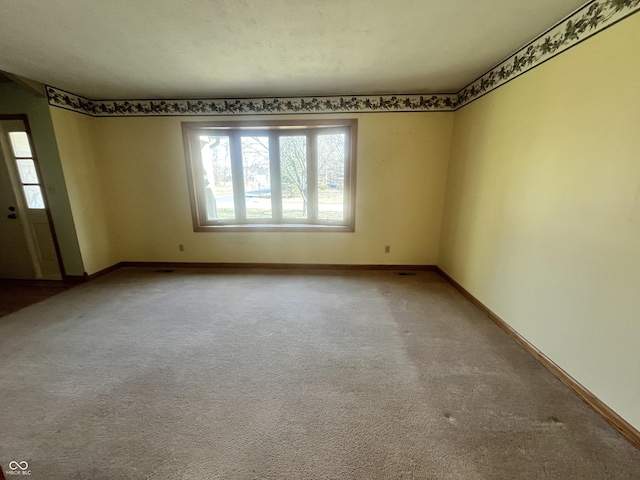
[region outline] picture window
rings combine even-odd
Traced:
[[[350,119],[307,122],[186,122],[182,123],[194,226],[195,231],[283,230],[304,231],[355,231],[355,153],[357,121]]]

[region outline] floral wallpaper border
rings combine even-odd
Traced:
[[[50,105],[97,117],[144,116],[270,114],[396,112],[454,111],[482,96],[640,10],[640,0],[592,0],[573,14],[557,24],[457,93],[447,94],[347,96],[327,96],[284,98],[160,100],[91,100],[51,86],[45,86]]]
[[[460,108],[478,98],[561,53],[640,10],[640,0],[594,0],[586,4],[570,16],[548,30],[491,70],[458,92],[456,108]]]
[[[90,100],[47,85],[47,96],[51,105],[94,116],[135,116],[214,115],[265,114],[377,112],[404,111],[449,111],[455,109],[457,94],[407,95],[308,97],[288,98],[211,99],[173,100]]]

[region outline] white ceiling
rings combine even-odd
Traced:
[[[0,69],[94,99],[195,98],[325,95],[357,95],[456,92],[552,25],[585,4],[583,0],[49,0],[0,0]]]

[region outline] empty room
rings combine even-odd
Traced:
[[[397,0],[202,0],[145,2],[57,0],[0,3],[0,478],[67,479],[639,479],[640,469],[640,0]]]

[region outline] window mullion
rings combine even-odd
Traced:
[[[343,184],[343,218],[349,223],[352,210],[355,207],[351,204],[352,200],[352,191],[351,187],[352,183],[351,179],[352,157],[351,153],[352,151],[352,147],[351,142],[355,140],[351,138],[349,130],[345,129],[344,131],[345,137],[344,154],[345,162],[343,174],[344,175]]]
[[[240,135],[236,132],[230,132],[230,151],[232,175],[233,193],[236,216],[237,220],[242,223],[246,223],[246,210],[244,184],[242,160],[242,151]]]
[[[309,223],[316,223],[318,214],[318,189],[317,166],[317,132],[309,132],[307,135],[307,215]]]
[[[281,174],[280,159],[280,144],[279,146],[280,135],[276,133],[272,133],[269,140],[270,144],[269,152],[270,164],[271,194],[272,216],[275,222],[281,222],[283,217],[282,200]]]
[[[205,188],[202,179],[204,179],[203,161],[200,149],[200,141],[199,137],[201,132],[196,131],[191,133],[190,137],[191,141],[191,156],[197,160],[195,162],[191,162],[190,167],[192,169],[194,177],[202,180],[192,182],[195,196],[197,199],[197,214],[199,222],[207,222],[206,199]]]

